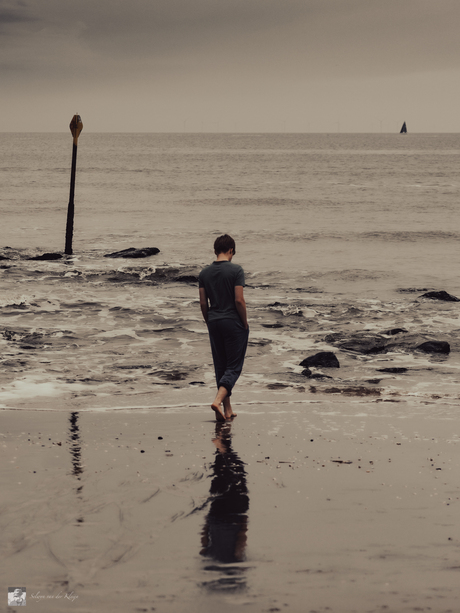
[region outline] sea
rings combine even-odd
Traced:
[[[131,409],[184,411],[210,404],[215,386],[207,332],[199,309],[197,279],[200,270],[214,260],[213,243],[219,234],[230,233],[237,243],[234,261],[245,268],[250,340],[244,371],[234,391],[234,404],[242,411],[257,411],[257,405],[322,403],[340,411],[340,406],[371,402],[377,411],[387,403],[402,414],[418,412],[448,419],[456,417],[460,396],[460,303],[423,297],[426,292],[442,291],[459,298],[460,134],[126,134],[82,133],[79,138],[76,172],[73,254],[52,261],[31,259],[46,253],[63,254],[72,156],[71,133],[5,133],[0,136],[0,330],[1,364],[0,407],[4,409],[77,410]],[[334,352],[340,367],[302,366],[301,361],[320,352]],[[105,256],[129,248],[157,247],[160,253],[139,260]],[[447,341],[450,353],[436,353],[417,349],[424,341]]]

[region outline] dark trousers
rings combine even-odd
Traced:
[[[232,390],[242,371],[244,360],[248,342],[249,329],[246,330],[241,322],[233,319],[223,319],[209,322],[208,323],[208,328],[215,371],[217,387],[226,387],[229,396],[231,396]]]

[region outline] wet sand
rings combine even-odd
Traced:
[[[281,392],[266,393],[251,403],[234,402],[239,417],[230,425],[216,425],[213,412],[204,404],[166,409],[72,410],[2,410],[1,542],[3,601],[6,607],[8,585],[27,587],[27,605],[37,612],[150,611],[166,612],[265,611],[319,612],[418,611],[445,612],[458,610],[460,563],[459,499],[459,422],[445,404],[383,401],[312,394],[288,400]]]

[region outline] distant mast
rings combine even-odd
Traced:
[[[404,122],[400,131],[400,134],[405,134],[407,133],[407,129],[406,122]]]

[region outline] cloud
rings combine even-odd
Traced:
[[[26,7],[23,2],[16,0],[2,0],[0,3],[0,32],[7,31],[9,26],[26,22],[33,20],[33,18],[29,15]]]
[[[331,106],[341,91],[351,92],[380,86],[376,81],[394,84],[396,100],[402,95],[400,90],[412,82],[409,75],[424,75],[428,80],[437,72],[447,75],[442,83],[457,69],[460,46],[457,25],[460,15],[460,3],[456,0],[280,0],[40,0],[28,1],[0,0],[0,15],[4,16],[0,26],[0,74],[4,91],[9,85],[10,107],[14,106],[13,97],[50,99],[52,104],[61,104],[74,94],[85,104],[127,108],[133,104],[144,114],[153,106],[163,113],[169,108],[186,118],[187,104],[195,115],[201,109],[223,107],[226,115],[239,106],[241,115],[249,108],[256,116],[261,105],[273,108],[273,113],[288,104],[299,110],[303,99],[311,100],[319,106]]]
[[[440,0],[434,4],[431,0],[328,0],[176,0],[39,0],[37,5],[8,4],[1,9],[6,16],[4,24],[12,37],[14,28],[21,24],[14,46],[23,60],[48,72],[65,74],[69,68],[95,76],[108,66],[135,71],[154,67],[159,71],[180,68],[198,71],[217,69],[233,72],[296,75],[304,74],[308,76],[336,75],[383,74],[456,66],[460,43],[456,30],[459,14],[458,1]],[[52,54],[58,56],[49,64]]]

